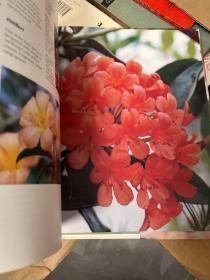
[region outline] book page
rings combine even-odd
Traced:
[[[113,236],[131,236],[135,238],[209,238],[209,183],[210,179],[209,164],[209,146],[210,142],[209,111],[198,31],[193,33],[195,40],[179,30],[137,29],[105,29],[71,26],[60,29],[59,38],[59,53],[61,114],[62,174],[61,178],[63,219],[63,237],[90,238]]]
[[[87,26],[91,26],[89,27],[96,26],[105,28],[112,27],[120,27],[120,25],[108,16],[92,5],[85,0],[58,0],[58,25],[61,26],[67,26],[71,24],[73,26],[80,26],[82,25]]]
[[[59,164],[60,155],[59,126],[59,99],[56,87],[55,56],[55,42],[57,30],[57,2],[49,0],[42,1],[34,0],[0,0],[0,126],[0,261],[0,272],[14,269],[37,262],[55,252],[60,246],[60,190],[59,179],[60,175]]]

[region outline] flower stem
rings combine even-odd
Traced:
[[[118,29],[116,28],[111,28],[109,29],[104,29],[97,31],[89,33],[82,34],[80,35],[76,35],[71,38],[71,41],[77,41],[84,40],[92,38],[99,36],[101,36],[111,32],[119,30],[119,27]]]
[[[205,147],[206,149],[206,146],[210,144],[210,135],[209,135],[201,141],[196,144],[199,144],[201,149],[202,151]]]

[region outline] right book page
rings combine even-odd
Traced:
[[[61,126],[62,158],[62,190],[63,230],[64,235],[96,232],[119,233],[138,233],[145,238],[208,238],[210,199],[209,180],[210,176],[209,169],[210,160],[209,153],[209,113],[203,71],[201,52],[197,31],[195,31],[192,38],[178,30],[116,29],[70,27],[60,28],[59,40],[60,72]]]

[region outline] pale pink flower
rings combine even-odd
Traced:
[[[55,124],[56,119],[55,114],[55,109],[53,104],[48,94],[42,91],[37,91],[35,96],[30,99],[23,108],[21,113],[20,120],[20,124],[23,128],[20,133],[21,138],[24,143],[28,148],[32,149],[36,147],[40,144],[41,148],[46,151],[50,152],[52,151],[54,134],[52,130]]]
[[[18,157],[19,153],[25,149],[24,145],[20,142],[20,138],[18,133],[2,133],[4,134],[0,134],[0,184],[21,184],[25,183],[28,177],[30,172],[30,168],[38,163],[39,158],[36,156],[31,157],[27,157],[17,162]]]

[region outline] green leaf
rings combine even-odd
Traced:
[[[178,104],[178,108],[183,108],[185,101],[190,99],[194,93],[196,89],[198,81],[199,76],[202,70],[202,63],[199,61],[195,59],[183,59],[171,63],[165,66],[157,71],[161,77],[161,78],[166,84],[170,86],[172,92],[175,96],[177,100]],[[201,88],[201,83],[200,86]]]
[[[190,111],[193,115],[197,116],[201,114],[204,106],[207,101],[207,97],[205,83],[204,78],[200,79],[202,80],[199,80],[196,86],[194,93],[190,99],[189,102]]]
[[[202,135],[204,138],[208,136],[209,134],[210,136],[210,106],[207,101],[204,107],[202,112],[201,119],[201,131]]]
[[[189,100],[192,96],[194,92],[195,91],[199,76],[202,70],[202,62],[198,62],[189,67],[178,75],[169,86],[170,86],[172,92],[176,98],[177,100],[177,104],[178,108],[183,108],[186,100]]]
[[[65,167],[68,175],[62,175],[61,181],[62,189],[62,209],[65,210],[82,209],[87,207],[91,207],[97,205],[97,192],[99,185],[96,185],[91,182],[89,176],[93,166],[90,160],[89,161],[86,165],[85,167],[80,170],[75,170],[69,167],[67,160],[65,160]]]
[[[111,57],[116,61],[120,62],[124,64],[124,62],[119,59],[110,51],[102,44],[97,41],[93,39],[87,39],[85,43],[85,46],[89,47],[87,48],[92,48],[92,49],[97,51],[104,55]]]
[[[37,165],[37,166],[32,168],[29,176],[27,180],[27,183],[29,184],[33,184],[42,183],[40,182],[45,170],[46,170],[48,166],[48,162],[45,161],[47,160],[41,159]],[[48,181],[51,182],[51,180]]]
[[[167,51],[172,45],[174,40],[174,31],[170,30],[166,30],[162,32],[162,49],[163,51]]]
[[[33,149],[28,149],[28,148],[24,150],[18,155],[17,161],[18,163],[21,159],[32,156],[36,156],[51,157],[50,153],[47,152],[43,150],[39,147],[37,147]]]
[[[196,53],[196,51],[195,42],[193,40],[189,40],[188,44],[187,45],[187,49],[188,57],[195,57]]]
[[[187,199],[177,195],[177,199],[181,202],[184,202],[194,204],[207,204],[209,203],[210,193],[210,189],[206,183],[201,178],[201,177],[194,172],[193,171],[193,176],[190,182],[192,184],[198,189],[197,195],[194,197],[190,199]]]
[[[123,40],[121,38],[120,41],[117,37],[116,40],[114,42],[110,42],[110,40],[107,40],[107,45],[110,51],[111,51],[115,54],[116,53],[118,49],[128,46],[129,44],[136,43],[139,41],[141,33],[139,30],[138,32],[135,32],[137,33]]]
[[[172,83],[176,77],[180,74],[185,70],[191,66],[198,62],[198,60],[194,59],[181,59],[183,60],[178,60],[168,64],[157,71],[157,72],[161,77],[162,80],[168,85]]]
[[[110,232],[110,229],[103,225],[97,216],[93,208],[91,206],[90,208],[86,208],[79,210],[80,213],[86,221],[90,228],[92,232]]]
[[[201,133],[203,138],[205,138],[210,135],[210,106],[208,102],[206,102],[205,107],[204,105],[203,110],[201,116]],[[210,154],[210,144],[208,144],[206,148],[209,154]]]
[[[209,168],[210,166],[210,156],[207,150],[205,149],[203,149],[200,153],[200,159],[208,164]]]

